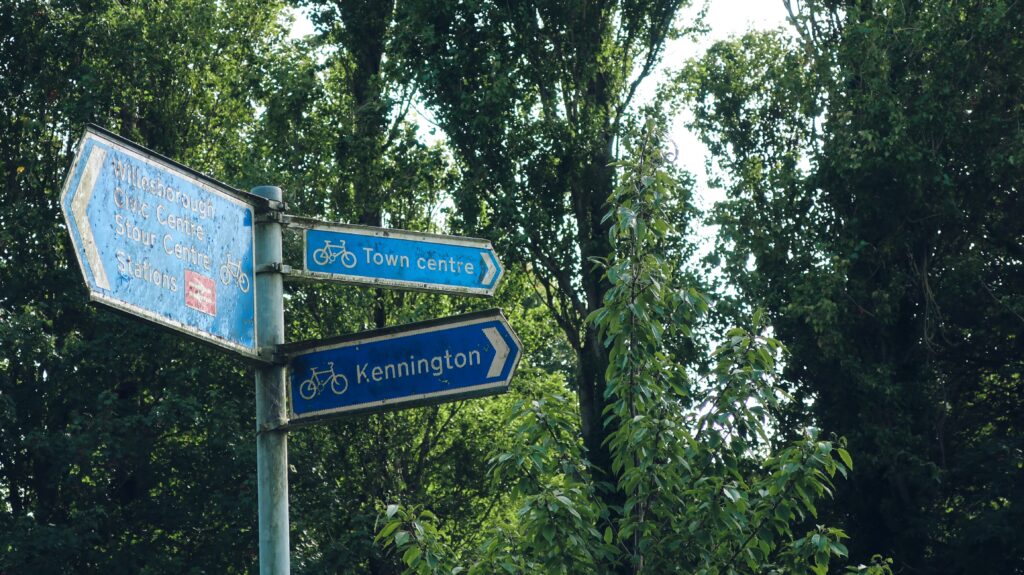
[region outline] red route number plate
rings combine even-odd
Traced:
[[[216,316],[216,285],[213,279],[186,269],[185,274],[186,285],[185,296],[185,302],[186,306],[212,316]]]

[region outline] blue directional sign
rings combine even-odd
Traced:
[[[315,419],[334,414],[374,411],[449,401],[504,392],[519,362],[522,346],[499,309],[480,312],[382,330],[361,333],[323,341],[291,344],[281,348],[290,359],[289,391],[291,420]]]
[[[243,194],[115,136],[90,128],[83,137],[63,189],[61,204],[91,299],[247,356],[257,357],[255,315],[254,249],[253,209]]]
[[[426,291],[492,296],[504,272],[489,241],[485,240],[370,227],[328,223],[294,217],[293,224],[306,229],[304,235],[304,264],[306,275],[350,283]]]

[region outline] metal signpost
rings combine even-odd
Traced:
[[[522,346],[499,309],[474,313],[319,341],[290,344],[281,348],[291,358],[289,380],[290,422],[442,402],[494,394],[505,391],[521,355]]]
[[[257,367],[255,376],[258,516],[260,560],[260,574],[287,574],[289,570],[289,537],[286,384],[284,365],[274,365]],[[285,341],[282,262],[283,251],[281,209],[264,212],[259,219],[257,230],[258,266],[257,284],[260,291],[257,313],[261,348],[274,349]],[[260,186],[251,191],[282,207],[282,189],[273,186]]]
[[[257,357],[257,328],[255,323],[254,246],[254,207],[244,194],[104,131],[90,127],[82,139],[62,193],[61,203],[80,267],[93,300],[249,357]]]
[[[291,226],[304,228],[304,258],[305,276],[372,286],[468,295],[492,296],[504,271],[490,242],[486,240],[352,225],[336,224],[309,219],[292,217]]]
[[[289,573],[287,429],[339,416],[451,401],[505,392],[521,357],[522,345],[499,309],[321,340],[284,344],[283,282],[285,274],[364,285],[467,295],[493,296],[504,270],[487,240],[331,223],[285,215],[280,187],[260,186],[245,194],[102,129],[90,125],[83,136],[62,192],[61,205],[91,299],[243,356],[256,362],[256,424],[260,574],[277,575]],[[285,226],[304,230],[304,270],[292,272],[283,262],[282,230]]]

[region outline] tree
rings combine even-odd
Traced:
[[[394,144],[404,135],[400,129],[408,111],[410,93],[407,89],[399,101],[395,101],[397,87],[384,75],[383,62],[391,38],[395,4],[394,0],[327,1],[305,0],[296,4],[310,8],[312,19],[322,33],[318,41],[339,48],[331,57],[333,64],[343,69],[345,81],[338,85],[350,102],[349,112],[339,125],[339,137],[335,138],[335,160],[346,175],[346,187],[334,189],[334,202],[340,205],[353,201],[356,211],[355,223],[379,227],[383,225],[385,208],[389,202],[386,186],[388,175],[385,156],[396,152]],[[374,323],[379,329],[386,326],[385,290],[375,290]]]
[[[1010,2],[811,2],[792,12],[797,41],[775,34],[749,36],[717,45],[689,70],[696,123],[719,161],[728,197],[714,217],[722,227],[718,252],[727,273],[753,305],[765,305],[779,336],[794,352],[785,372],[808,409],[792,413],[793,422],[812,421],[849,438],[851,450],[861,455],[852,481],[840,491],[828,514],[845,525],[855,542],[854,557],[885,550],[909,573],[1017,572],[1024,568],[1024,548],[1004,528],[1021,522],[1021,372],[1022,280],[1020,194],[1022,143],[1020,136],[1022,69],[1021,10]]]
[[[241,188],[273,182],[283,187],[292,212],[354,222],[368,209],[396,227],[436,231],[439,194],[458,182],[444,146],[421,143],[415,128],[381,106],[391,122],[388,133],[356,138],[350,129],[361,102],[349,91],[349,51],[324,59],[318,38],[286,42],[280,3],[192,2],[168,7],[160,3],[100,3],[81,7],[26,2],[2,14],[2,166],[4,181],[0,242],[0,571],[82,572],[119,571],[185,572],[191,569],[227,573],[248,571],[256,559],[251,373],[243,364],[126,318],[88,308],[56,201],[72,149],[85,121],[93,121]],[[486,449],[505,443],[499,415],[509,400],[503,398],[359,418],[293,432],[291,444],[294,563],[297,571],[392,572],[394,562],[371,544],[377,502],[393,498],[432,506],[459,520],[446,535],[471,541],[505,495],[485,482]],[[382,300],[349,287],[288,285],[289,340],[321,337],[373,327]],[[509,269],[497,304],[509,306],[528,350],[538,350],[539,362],[564,363],[556,334],[541,321],[542,307],[520,303],[532,295],[522,276]],[[388,322],[404,322],[485,307],[482,301],[388,292]],[[363,168],[373,171],[373,197],[356,191]],[[294,234],[290,234],[286,262],[300,262]],[[519,385],[547,377],[536,370]],[[375,157],[370,167],[353,157]]]
[[[714,354],[714,369],[708,379],[692,378],[665,345],[670,335],[688,335],[697,316],[708,309],[703,297],[693,289],[678,291],[670,280],[676,269],[663,254],[672,233],[668,211],[676,182],[664,170],[657,132],[649,128],[629,158],[621,163],[624,174],[606,213],[614,252],[601,264],[611,285],[602,307],[591,315],[609,352],[607,419],[614,421],[609,441],[617,487],[625,496],[621,519],[616,521],[604,504],[576,432],[575,412],[556,391],[519,404],[511,422],[517,436],[512,450],[493,457],[494,477],[512,481],[518,512],[460,565],[436,534],[437,518],[431,513],[392,505],[383,513],[387,520],[376,537],[400,552],[411,573],[603,573],[618,569],[634,573],[827,573],[831,560],[846,556],[843,531],[819,525],[802,534],[797,525],[817,514],[815,501],[832,493],[835,474],[846,475],[853,462],[843,447],[822,439],[813,427],[790,445],[774,448],[769,434],[782,403],[778,396],[776,362],[783,350],[779,342],[763,334],[762,313],[755,313],[752,329],[733,328]],[[884,562],[851,571],[891,574]]]
[[[442,196],[460,183],[444,143],[424,144],[416,126],[407,121],[408,101],[381,63],[389,57],[393,23],[390,3],[306,2],[318,33],[285,47],[264,78],[259,94],[266,106],[255,140],[261,172],[284,187],[291,212],[332,220],[432,232],[443,231],[438,204]],[[399,500],[414,505],[428,505],[453,519],[443,536],[471,543],[479,539],[482,525],[504,510],[505,494],[485,480],[487,450],[507,443],[501,416],[511,399],[501,398],[349,418],[296,430],[290,437],[290,460],[295,469],[291,482],[294,554],[293,567],[302,572],[394,573],[400,564],[371,543],[379,502]],[[542,322],[537,305],[526,301],[531,291],[522,274],[510,268],[494,302],[417,293],[357,289],[325,283],[288,285],[289,340],[315,339],[391,324],[399,324],[499,305],[507,309],[528,350],[555,357],[560,352],[557,339]],[[513,387],[515,394],[546,376],[524,367]],[[286,249],[293,261],[301,261],[301,243],[295,234]]]
[[[631,121],[629,115],[639,87],[659,62],[666,39],[691,31],[676,25],[677,12],[689,3],[684,0],[652,2],[403,2],[397,7],[396,72],[414,82],[430,108],[462,166],[462,184],[455,196],[459,230],[480,230],[494,241],[507,262],[528,264],[538,280],[543,299],[577,356],[571,386],[577,395],[582,436],[587,456],[604,482],[615,485],[607,439],[614,430],[603,423],[608,394],[605,376],[609,360],[596,326],[586,321],[587,315],[600,308],[611,284],[590,262],[609,253],[609,221],[603,220],[604,204],[616,185],[614,162]],[[621,506],[624,496],[613,489],[603,492],[609,504]],[[686,209],[686,195],[675,198]]]
[[[243,135],[254,123],[251,80],[282,31],[276,22],[280,4],[244,1],[212,2],[64,3],[8,1],[0,12],[0,227],[0,525],[0,571],[53,573],[136,572],[184,572],[193,568],[226,573],[245,572],[255,560],[255,496],[251,445],[237,440],[251,435],[251,380],[240,365],[125,318],[88,307],[58,204],[61,184],[85,122],[95,122],[204,171],[233,179],[244,158]]]

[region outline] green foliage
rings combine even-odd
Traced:
[[[207,2],[6,2],[0,12],[0,292],[0,572],[89,573],[246,572],[255,559],[255,492],[251,438],[251,379],[237,363],[117,315],[88,308],[58,204],[62,181],[85,121],[97,122],[200,169],[229,174],[242,160],[242,135],[256,120],[250,103],[252,79],[269,54],[269,44],[283,33],[276,23],[279,4],[247,1]]]
[[[406,117],[409,102],[381,64],[390,45],[392,21],[387,3],[331,4],[309,2],[317,33],[285,47],[260,89],[268,104],[256,140],[261,149],[259,172],[280,179],[293,212],[334,220],[444,233],[440,216],[440,201],[459,181],[444,143],[425,144]],[[512,399],[505,397],[340,420],[298,430],[290,436],[293,542],[293,568],[298,572],[393,573],[398,569],[398,559],[383,555],[373,543],[373,528],[379,501],[398,501],[411,506],[428,507],[451,519],[438,534],[445,541],[479,542],[481,526],[495,509],[504,510],[503,494],[486,480],[487,451],[509,444],[501,424]],[[355,289],[322,283],[288,285],[289,340],[312,339],[477,310],[496,305],[506,308],[529,354],[564,362],[565,345],[532,298],[532,285],[516,269],[510,269],[495,301],[380,290]],[[524,364],[513,392],[526,392],[538,371]],[[286,260],[301,261],[301,236],[286,237]]]
[[[832,495],[836,473],[846,476],[853,462],[841,443],[824,440],[814,427],[784,447],[773,446],[770,433],[786,400],[779,394],[777,362],[784,350],[778,341],[764,334],[764,314],[756,312],[752,330],[732,328],[713,355],[715,366],[709,379],[697,379],[665,349],[666,332],[687,331],[708,304],[696,290],[673,290],[671,278],[676,272],[662,252],[671,231],[665,211],[677,182],[666,174],[655,123],[650,123],[628,159],[618,165],[624,174],[606,213],[614,252],[600,263],[610,283],[604,306],[590,315],[609,351],[608,404],[604,414],[617,490],[624,494],[622,509],[611,510],[598,495],[598,477],[581,452],[576,416],[564,397],[551,393],[519,406],[513,414],[513,448],[493,457],[492,478],[511,484],[518,511],[473,554],[462,558],[470,573],[601,573],[617,567],[636,573],[730,573],[741,572],[827,573],[830,563],[847,555],[844,531],[819,525],[801,532],[799,526],[818,517],[817,502]],[[390,506],[377,537],[403,557],[411,573],[452,573],[454,564],[437,558],[425,568],[419,557],[451,557],[421,525],[436,519]],[[426,535],[408,536],[419,529]]]
[[[721,231],[716,256],[745,305],[764,306],[778,335],[794,352],[784,368],[796,401],[780,431],[787,433],[811,422],[849,437],[851,451],[858,453],[858,472],[825,513],[852,534],[854,558],[882,550],[903,570],[934,573],[1017,572],[1024,568],[1024,546],[1005,527],[1021,523],[1023,433],[1021,318],[1024,310],[1020,239],[1024,234],[1020,188],[1024,142],[1021,136],[1024,48],[1021,7],[1012,2],[928,2],[803,2],[793,16],[797,38],[776,33],[753,34],[718,44],[687,69],[696,126],[714,153],[728,197],[713,216]]]
[[[283,186],[292,212],[330,219],[491,237],[509,268],[498,298],[523,340],[527,356],[508,396],[350,419],[298,430],[290,435],[293,564],[296,572],[412,573],[825,573],[852,552],[858,573],[1021,571],[1021,417],[1022,225],[1019,182],[1024,181],[1022,13],[1012,1],[804,1],[792,16],[799,38],[759,33],[717,45],[639,111],[634,96],[661,58],[666,39],[698,30],[675,18],[686,2],[293,2],[310,10],[318,33],[288,41],[282,3],[241,0],[47,2],[15,0],[0,10],[0,572],[250,572],[257,550],[250,372],[241,363],[86,304],[57,199],[75,140],[89,120],[242,188],[271,182]],[[692,179],[672,168],[660,135],[680,85],[695,108],[694,121],[715,154],[728,198],[711,215],[722,233],[715,257],[737,292],[710,308],[688,268]],[[315,338],[488,307],[490,301],[290,283],[287,296],[288,340]],[[428,144],[406,116],[417,93],[447,139]],[[743,319],[707,352],[697,337],[722,316]],[[286,258],[297,261],[298,237],[291,235]]]
[[[357,202],[351,154],[353,105],[344,46],[325,60],[318,38],[286,41],[278,2],[70,3],[22,2],[0,11],[0,172],[0,370],[0,571],[54,573],[131,572],[249,572],[257,560],[256,505],[252,417],[252,374],[242,364],[128,318],[88,307],[56,198],[83,123],[90,120],[240,187],[269,183],[282,185],[293,212],[352,222],[371,200],[392,226],[435,231],[441,191],[458,183],[443,145],[421,143],[413,126],[399,122],[378,141],[390,143],[373,164],[376,186],[390,193]],[[507,445],[501,424],[511,398],[497,398],[360,418],[300,430],[290,435],[293,563],[296,572],[394,572],[393,560],[382,556],[372,540],[377,500],[393,499],[434,508],[453,519],[444,537],[476,542],[480,523],[504,500],[486,479],[487,450]],[[387,307],[392,324],[489,307],[486,301],[290,284],[286,301],[290,340],[329,336],[373,327],[378,301]],[[532,284],[510,269],[496,303],[509,309],[528,351],[564,370],[567,348],[533,297]],[[295,237],[288,237],[288,262],[297,262]],[[539,371],[524,365],[525,382]]]
[[[678,23],[679,9],[690,4],[688,0],[592,3],[541,0],[524,2],[406,1],[396,7],[393,74],[415,85],[445,134],[460,169],[460,184],[453,194],[455,230],[491,237],[504,262],[528,265],[541,299],[561,329],[575,356],[569,386],[576,391],[586,456],[610,486],[613,482],[602,412],[605,406],[607,353],[587,315],[600,308],[609,285],[601,271],[592,267],[590,258],[607,256],[610,250],[607,220],[602,220],[604,204],[616,186],[615,162],[622,147],[632,138],[637,91],[661,59],[667,38],[694,33],[691,23]],[[676,188],[677,220],[687,221],[692,213],[687,186]],[[615,503],[620,494],[605,493],[609,505]]]

